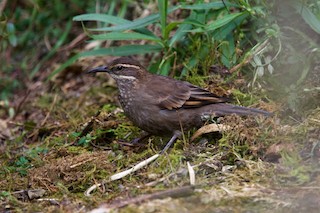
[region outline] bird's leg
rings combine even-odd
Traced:
[[[177,139],[181,136],[181,132],[179,131],[175,131],[173,135],[169,141],[160,153],[161,154],[165,153]]]
[[[130,141],[130,143],[134,145],[139,143],[145,140],[146,139],[147,139],[152,136],[150,133],[144,132],[141,136]]]

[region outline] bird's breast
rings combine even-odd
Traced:
[[[135,96],[135,84],[133,80],[127,79],[120,79],[122,80],[118,80],[117,83],[119,91],[119,100],[122,107],[126,114],[130,111],[130,109],[133,105],[133,103],[136,97]]]

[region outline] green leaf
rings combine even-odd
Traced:
[[[188,72],[189,71],[199,63],[199,58],[195,55],[194,55],[187,61],[187,65],[186,63],[181,73],[180,78],[186,76]]]
[[[169,47],[172,47],[176,42],[181,40],[188,32],[188,31],[192,29],[192,25],[189,23],[192,23],[192,20],[194,20],[196,17],[196,13],[193,11],[191,11],[191,13],[189,17],[185,19],[183,23],[182,23],[176,31],[175,33],[172,37],[169,42]],[[190,20],[191,22],[189,22]]]
[[[169,47],[172,47],[176,42],[181,40],[187,33],[192,27],[192,25],[188,24],[181,24],[175,33],[170,40],[169,45]]]
[[[14,47],[18,46],[17,45],[17,38],[15,34],[15,28],[14,24],[10,23],[7,23],[7,28],[9,43]]]
[[[96,40],[149,40],[161,43],[161,39],[155,36],[146,35],[141,33],[131,32],[110,32],[110,33],[95,35],[93,35],[89,36]]]
[[[110,24],[116,24],[118,25],[131,23],[132,22],[125,19],[115,16],[104,14],[84,14],[82,15],[74,16],[73,21],[98,21]]]
[[[17,162],[16,160],[16,166],[24,168],[28,168],[30,167],[29,160],[24,156],[20,156]]]
[[[169,23],[166,27],[167,32],[169,33],[180,24],[182,23],[180,22],[173,22]]]
[[[108,10],[107,14],[113,14],[117,5],[116,2],[117,4],[117,0],[111,0],[111,2],[109,2],[108,7],[109,7]],[[121,17],[124,17],[122,16],[118,15]]]
[[[214,38],[217,40],[222,40],[224,39],[236,28],[249,16],[249,13],[243,13],[243,14],[237,17],[231,22],[222,27],[215,31],[214,32],[212,36]]]
[[[232,4],[228,2],[225,1],[224,4],[221,0],[220,2],[204,3],[195,4],[191,5],[181,5],[182,10],[183,9],[196,10],[202,10],[213,9],[217,10],[226,7],[224,6],[240,7],[240,6],[236,4]]]
[[[10,23],[7,23],[6,28],[7,26],[7,32],[10,34],[14,34],[15,32],[15,28],[14,24]]]
[[[89,29],[92,31],[116,31],[131,30],[135,29],[142,28],[153,23],[158,20],[159,20],[159,14],[154,14],[152,15],[151,15],[141,19],[138,19],[132,22],[118,25],[109,27],[98,28],[94,29]]]
[[[88,142],[85,136],[82,137],[78,140],[77,145],[84,145],[84,146],[88,144]]]
[[[126,0],[124,1],[122,1],[120,9],[119,8],[118,16],[120,17],[124,17],[127,13],[128,8],[129,10],[128,4],[132,3],[131,2]],[[116,4],[116,5],[120,4],[118,2],[120,1],[116,0],[112,0],[117,3]],[[111,14],[110,12],[109,14]]]
[[[17,45],[17,39],[16,35],[12,34],[9,34],[8,39],[9,39],[9,43],[14,47],[18,46]]]
[[[158,5],[160,18],[160,22],[162,34],[162,36],[165,40],[166,39],[168,38],[166,37],[168,34],[166,30],[167,14],[167,10],[168,4],[167,0],[158,0]]]
[[[208,31],[210,31],[215,30],[221,27],[226,25],[238,17],[244,14],[246,12],[240,12],[242,13],[238,13],[228,14],[226,15],[220,19],[216,20],[213,22],[209,24],[204,28]]]
[[[195,19],[187,19],[185,20],[181,23],[186,24],[191,24],[197,27],[205,27],[206,25],[202,23]]]
[[[127,24],[131,24],[133,22],[116,16],[113,16],[105,14],[85,14],[83,15],[75,16],[73,19],[73,21],[98,21],[110,24],[119,25]],[[148,29],[142,28],[144,29],[136,29],[135,31],[139,32],[144,34],[153,36],[154,34],[150,31]],[[94,31],[97,29],[91,29]]]
[[[195,20],[202,25],[205,25],[207,21],[208,16],[208,12],[204,10],[198,10],[200,11],[195,11],[195,17],[194,21]]]
[[[126,46],[114,47],[97,49],[79,53],[69,59],[57,69],[52,72],[48,77],[49,81],[52,77],[60,72],[80,58],[84,57],[95,56],[103,56],[107,55],[118,56],[126,56],[136,54],[142,54],[161,51],[163,48],[159,45],[128,45]]]
[[[221,59],[222,63],[228,68],[231,68],[236,62],[236,56],[235,49],[234,38],[232,34],[229,34],[227,37],[227,41],[223,42],[221,45],[221,50],[222,54]]]
[[[172,57],[167,59],[163,62],[165,63],[161,63],[158,70],[158,74],[166,76],[168,76],[169,73],[171,68]]]
[[[160,15],[157,13],[158,14],[153,14],[146,17],[145,18],[137,19],[136,20],[129,23],[126,23],[114,26],[101,28],[94,29],[90,29],[90,30],[95,31],[119,31],[142,28],[155,22],[159,20],[160,19]],[[167,13],[170,13],[180,7],[176,6],[171,8],[170,8]]]
[[[293,6],[294,6],[297,11],[302,17],[305,21],[313,30],[319,34],[320,34],[320,21],[314,13],[308,8],[302,4],[300,2],[296,1]]]
[[[180,23],[181,22],[172,22],[167,25],[165,30],[166,34],[163,38],[168,39],[171,31],[177,27]]]

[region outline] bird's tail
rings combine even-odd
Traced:
[[[256,115],[260,115],[267,116],[267,117],[272,115],[272,113],[262,110],[259,109],[246,107],[223,103],[220,103],[216,104],[212,104],[210,110],[209,108],[209,112],[213,114],[218,117],[232,114],[236,114],[241,116]]]

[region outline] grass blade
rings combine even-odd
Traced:
[[[185,19],[185,20],[179,27],[176,31],[174,35],[172,37],[169,42],[169,47],[172,47],[176,42],[181,40],[188,32],[188,31],[192,29],[192,26],[190,22],[188,21],[193,20],[196,18],[196,13],[193,11],[191,11],[191,13],[189,17]]]
[[[82,15],[74,16],[73,21],[98,21],[111,24],[115,24],[118,25],[131,23],[132,22],[125,19],[115,16],[104,14],[84,14]]]
[[[169,45],[169,47],[172,47],[176,42],[181,40],[187,33],[188,30],[192,29],[192,25],[190,24],[181,24],[175,33],[170,40]]]
[[[221,27],[226,25],[238,17],[244,14],[246,12],[240,12],[242,13],[238,13],[228,14],[223,17],[222,18],[215,21],[206,26],[205,29],[208,31],[212,31],[217,29]]]
[[[155,36],[146,35],[141,33],[133,32],[111,32],[109,33],[94,35],[89,36],[96,40],[147,40],[154,41],[160,43],[161,43],[161,39]]]
[[[235,46],[234,41],[235,43],[234,38],[232,34],[230,34],[226,37],[227,39],[227,41],[224,41],[221,45],[221,54],[222,52],[221,59],[222,63],[228,68],[231,68],[236,62]]]
[[[231,22],[222,27],[215,31],[214,32],[212,36],[216,39],[218,40],[222,40],[226,38],[236,27],[240,26],[240,25],[249,15],[249,13],[243,13],[243,14],[237,17]]]
[[[320,19],[308,8],[299,2],[295,2],[293,6],[294,6],[298,13],[300,13],[300,14],[304,20],[313,30],[319,34],[320,34]]]
[[[133,22],[119,17],[105,14],[85,14],[83,15],[75,16],[73,19],[73,21],[95,21],[102,22],[110,24],[119,25],[130,24]],[[153,36],[154,34],[150,31],[147,29],[144,28],[140,29],[136,29],[135,31],[148,35]],[[99,29],[101,29],[100,27]]]
[[[203,10],[212,9],[216,10],[224,8],[225,6],[240,7],[240,6],[236,4],[232,4],[228,2],[224,2],[224,4],[221,0],[220,2],[202,3],[190,5],[181,5],[181,9],[198,10]]]
[[[101,28],[93,29],[90,30],[94,31],[119,31],[142,28],[159,20],[160,18],[160,16],[158,12],[157,14],[153,14],[148,16],[144,18],[138,19],[129,23],[126,23],[115,26]],[[175,7],[170,8],[167,13],[170,13],[179,8],[179,6],[175,6]]]
[[[167,8],[168,4],[167,0],[158,0],[158,5],[160,18],[160,22],[162,34],[162,36],[166,41],[167,37],[166,37],[167,35],[166,30],[167,14]]]

